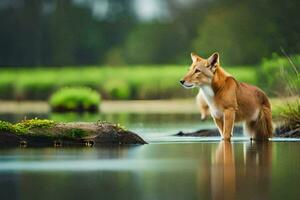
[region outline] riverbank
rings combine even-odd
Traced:
[[[130,101],[124,100],[120,101],[116,100],[114,101],[104,100],[99,108],[101,113],[140,113],[166,113],[170,114],[175,113],[198,113],[194,99],[179,99],[174,100],[128,100]],[[23,101],[19,102],[15,101],[0,101],[0,113],[46,113],[50,112],[50,107],[46,101]]]
[[[105,114],[124,113],[149,114],[195,114],[200,113],[196,105],[195,99],[191,98],[186,99],[160,100],[104,100],[99,108],[100,112]],[[0,113],[10,113],[14,114],[16,113],[20,114],[25,113],[47,113],[51,111],[49,106],[46,101],[19,101],[21,102],[13,101],[0,101]],[[281,111],[283,106],[290,102],[293,102],[299,98],[295,97],[290,97],[288,98],[271,98],[272,109],[273,117],[278,117]]]

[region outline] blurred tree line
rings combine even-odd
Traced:
[[[160,9],[161,15],[144,21],[137,13],[140,8],[135,7],[137,0],[0,0],[0,66],[47,66],[107,64],[111,65],[130,64],[151,64],[184,63],[189,62],[189,52],[195,51],[202,55],[207,56],[215,51],[219,51],[222,57],[222,62],[228,65],[247,64],[256,64],[264,57],[268,57],[275,52],[279,52],[281,47],[291,54],[296,54],[300,52],[300,23],[298,12],[300,5],[300,0],[185,0],[167,0],[155,1]],[[148,4],[144,3],[146,9]]]

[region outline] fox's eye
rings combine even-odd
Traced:
[[[196,68],[195,73],[197,73],[201,72],[198,68],[197,70]]]

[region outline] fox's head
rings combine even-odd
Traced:
[[[192,88],[196,86],[200,87],[199,86],[207,84],[211,84],[212,79],[214,75],[216,69],[219,65],[219,54],[217,53],[212,54],[208,59],[206,59],[202,58],[194,53],[191,53],[192,64],[191,65],[186,75],[180,81],[181,84],[186,88]]]

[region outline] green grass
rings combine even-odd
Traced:
[[[264,59],[261,66],[260,70],[258,72],[260,75],[258,80],[260,87],[267,91],[271,95],[284,96],[289,95],[294,96],[300,94],[300,55],[294,55],[289,58],[285,57],[280,57],[274,54],[273,57],[269,59]]]
[[[98,92],[87,87],[64,87],[55,92],[51,97],[49,101],[52,110],[60,112],[61,111],[78,111],[80,112],[85,111],[89,111],[93,112],[98,111],[98,107],[100,103],[101,99],[101,98]]]
[[[179,84],[179,81],[187,71],[188,65],[184,66],[148,66],[100,67],[93,66],[85,67],[36,68],[4,68],[0,69],[0,99],[35,100],[47,100],[53,92],[62,87],[82,86],[86,86],[96,90],[101,94],[104,99],[152,99],[175,98],[180,98],[191,97],[195,95],[196,91],[186,90]],[[224,66],[225,69],[236,77],[236,79],[252,84],[256,84],[256,72],[254,67],[246,67],[242,66],[236,67],[228,67]]]
[[[286,105],[283,110],[280,116],[284,123],[284,126],[289,129],[292,130],[300,130],[300,100],[293,102]]]

